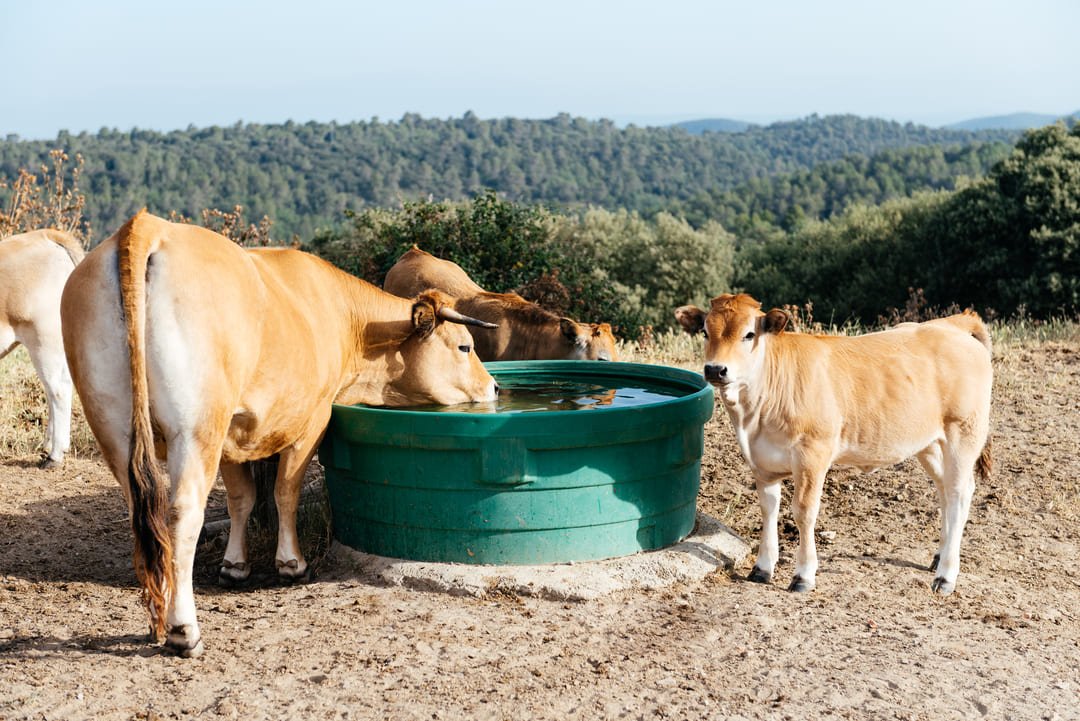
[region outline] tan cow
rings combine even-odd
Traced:
[[[472,280],[456,263],[435,257],[415,246],[404,254],[388,272],[383,285],[384,290],[403,297],[409,297],[429,288],[440,290],[456,298],[454,308],[466,315],[496,324],[499,328],[493,332],[473,332],[477,353],[483,361],[579,359],[613,361],[618,359],[615,339],[609,323],[581,323],[551,313],[513,293],[494,293],[486,291]]]
[[[224,579],[242,580],[249,574],[244,531],[254,500],[254,485],[246,462],[280,453],[275,493],[279,522],[276,564],[286,578],[303,577],[307,564],[297,543],[295,518],[303,473],[326,428],[333,402],[397,406],[421,403],[447,404],[494,400],[498,388],[473,351],[471,337],[458,322],[476,322],[458,315],[437,292],[403,300],[346,274],[317,257],[291,249],[273,248],[246,250],[208,229],[165,221],[143,211],[127,222],[115,235],[90,252],[70,278],[62,298],[63,334],[71,372],[93,434],[128,500],[134,537],[134,566],[145,595],[154,636],[185,657],[203,651],[192,587],[193,558],[208,495],[220,467],[226,487],[231,525],[221,573]],[[166,459],[168,477],[164,477],[155,456]]]
[[[814,588],[817,565],[814,532],[826,470],[836,464],[868,470],[916,457],[935,483],[941,512],[941,541],[930,570],[937,570],[932,589],[946,595],[954,589],[959,569],[961,536],[968,516],[976,471],[985,479],[990,472],[989,419],[992,379],[990,339],[983,322],[972,312],[919,324],[909,323],[885,331],[852,337],[811,335],[785,332],[790,316],[777,308],[763,314],[757,301],[745,294],[714,297],[709,313],[690,305],[676,309],[676,318],[689,333],[706,332],[704,375],[716,388],[732,422],[742,452],[753,472],[764,522],[757,557],[750,581],[769,582],[779,555],[777,527],[781,479],[793,477],[792,509],[800,538],[790,590],[805,591]]]
[[[26,347],[36,371],[44,387],[48,404],[48,417],[42,467],[47,468],[59,464],[70,445],[72,383],[64,356],[60,314],[60,298],[65,283],[74,268],[85,256],[79,241],[67,233],[52,229],[44,229],[7,237],[0,241],[0,359],[21,343]]]

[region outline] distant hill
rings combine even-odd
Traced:
[[[945,129],[975,131],[992,129],[1025,130],[1041,127],[1055,123],[1058,119],[1077,118],[1080,114],[1080,110],[1069,115],[1060,116],[1054,115],[1022,112],[1006,115],[975,118],[943,126]]]
[[[345,210],[398,207],[404,199],[463,200],[488,187],[515,202],[538,203],[560,208],[579,208],[591,205],[653,213],[712,189],[729,190],[756,178],[796,172],[853,155],[871,156],[886,150],[918,146],[960,146],[979,141],[1015,143],[1018,130],[957,131],[847,115],[808,118],[746,128],[745,132],[690,133],[675,127],[619,128],[611,121],[591,121],[566,115],[544,120],[506,119],[482,120],[470,113],[459,119],[435,120],[409,114],[394,122],[247,124],[160,132],[141,130],[62,134],[52,141],[0,140],[0,178],[14,178],[20,168],[36,168],[48,162],[50,149],[61,148],[86,160],[80,181],[95,239],[106,237],[141,207],[166,216],[172,209],[194,217],[204,208],[230,209],[239,203],[250,220],[269,215],[275,237],[309,239],[317,229],[342,222]],[[0,188],[0,208],[8,197]]]
[[[746,122],[737,120],[721,118],[714,118],[712,119],[703,119],[681,122],[673,124],[674,127],[682,128],[691,134],[699,134],[706,132],[737,133],[746,131],[753,124]]]

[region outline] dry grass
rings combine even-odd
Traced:
[[[48,409],[45,393],[25,348],[20,345],[0,361],[0,459],[23,458],[43,453]],[[98,453],[96,443],[83,416],[80,402],[77,396],[73,400],[72,447],[70,453],[77,457],[93,457]]]
[[[657,364],[697,370],[703,357],[704,339],[701,335],[692,338],[680,329],[645,335],[638,341],[620,341],[618,350],[620,361],[627,362]]]

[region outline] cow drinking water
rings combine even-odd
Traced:
[[[906,323],[885,331],[850,337],[785,333],[790,316],[778,308],[763,314],[759,302],[745,294],[714,297],[708,312],[692,306],[679,307],[674,315],[687,333],[706,333],[704,375],[716,388],[734,428],[742,454],[751,467],[763,516],[760,544],[750,581],[769,582],[779,555],[777,529],[781,479],[793,478],[792,512],[800,534],[791,591],[812,590],[818,565],[814,533],[826,471],[833,465],[846,465],[868,470],[916,457],[935,483],[941,514],[941,540],[931,568],[937,571],[931,588],[944,595],[954,590],[959,569],[961,536],[968,516],[976,472],[985,479],[990,470],[989,421],[992,379],[990,340],[986,327],[973,311],[923,323]]]
[[[276,564],[285,578],[303,578],[307,565],[296,540],[296,513],[304,471],[326,429],[333,402],[396,406],[495,400],[497,386],[474,352],[472,338],[460,323],[480,323],[451,310],[446,297],[431,292],[412,299],[397,298],[308,254],[285,248],[244,249],[207,228],[167,222],[143,211],[87,256],[70,278],[62,297],[63,336],[72,376],[90,426],[128,502],[134,538],[134,566],[147,603],[153,636],[186,657],[203,651],[192,586],[193,560],[207,498],[219,468],[226,486],[231,525],[221,573],[226,580],[243,580],[249,573],[244,533],[256,491],[246,462],[280,454],[274,494],[279,516]],[[162,475],[157,458],[166,459],[167,477]]]
[[[496,293],[486,291],[472,280],[458,264],[438,258],[414,246],[402,256],[388,272],[383,284],[384,290],[406,298],[429,288],[442,291],[453,297],[455,309],[467,315],[496,324],[499,328],[493,332],[473,332],[477,353],[483,361],[528,360],[618,360],[616,344],[610,323],[582,323],[550,312],[514,293]]]

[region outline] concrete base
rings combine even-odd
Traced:
[[[727,527],[705,514],[698,513],[694,531],[683,541],[663,549],[605,560],[528,566],[504,565],[478,565],[424,562],[396,559],[360,552],[334,541],[330,553],[334,561],[345,568],[350,568],[367,580],[384,584],[452,594],[482,597],[493,594],[510,594],[560,600],[588,600],[621,590],[649,590],[665,587],[679,582],[698,580],[721,568],[730,568],[741,563],[750,553],[750,546]]]

